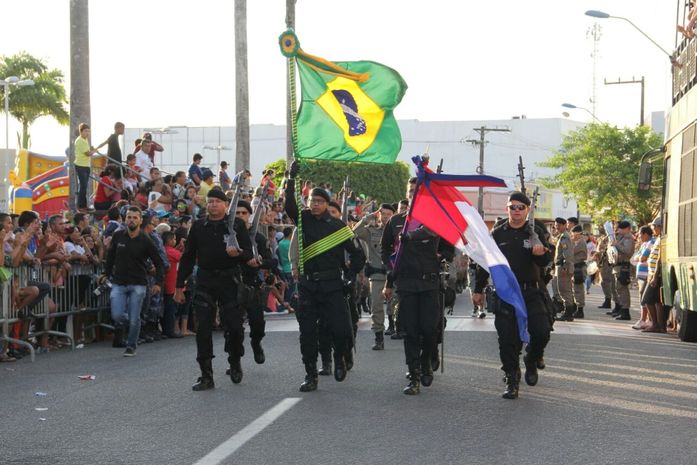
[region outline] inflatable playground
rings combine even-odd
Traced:
[[[68,174],[66,156],[53,156],[34,153],[22,148],[17,154],[14,169],[9,173],[10,187],[10,212],[17,213],[28,210],[36,211],[43,218],[59,213],[64,210],[69,197],[70,184]]]

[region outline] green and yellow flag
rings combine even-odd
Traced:
[[[332,62],[308,54],[299,48],[296,37],[292,36],[297,42],[290,44],[295,48],[289,55],[296,57],[301,86],[301,103],[297,118],[296,157],[301,158],[340,161],[353,161],[390,164],[394,162],[401,148],[401,135],[392,111],[399,104],[407,89],[407,85],[398,72],[384,65],[370,61]],[[291,43],[281,36],[281,48],[285,55],[284,45]]]

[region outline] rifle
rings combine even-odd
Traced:
[[[349,195],[348,190],[350,189],[349,180],[349,176],[347,175],[344,181],[343,186],[343,192],[341,209],[342,217],[342,221],[348,225],[348,197]]]
[[[539,186],[536,186],[534,190],[528,217],[528,226],[530,237],[531,246],[542,245],[542,243],[535,229],[535,222],[534,217],[536,205],[539,195]]]
[[[523,164],[522,156],[519,156],[518,170],[518,174],[520,181],[520,191],[524,194],[526,194],[524,171],[525,168]]]
[[[228,229],[229,231],[227,239],[226,249],[236,248],[240,250],[239,244],[237,240],[236,232],[234,230],[234,226],[236,215],[236,211],[240,197],[242,187],[243,187],[246,176],[244,169],[237,174],[233,180],[236,184],[235,191],[229,205],[228,214]]]
[[[271,180],[270,179],[262,186],[257,187],[254,197],[251,204],[253,211],[252,217],[250,221],[251,225],[249,233],[252,243],[252,247],[253,257],[259,261],[259,256],[257,243],[255,238],[258,231],[261,214],[264,210],[262,198],[265,192],[268,190]]]

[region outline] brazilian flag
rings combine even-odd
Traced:
[[[392,164],[401,150],[401,133],[392,112],[404,96],[407,86],[398,72],[384,65],[370,61],[332,62],[307,54],[300,49],[296,55],[302,94],[297,123],[297,158]]]

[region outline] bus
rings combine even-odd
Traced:
[[[689,39],[677,33],[673,57],[678,66],[672,66],[672,105],[666,121],[665,143],[661,149],[647,153],[642,159],[639,178],[639,190],[651,189],[651,163],[663,162],[662,210],[661,262],[663,282],[663,298],[665,306],[672,306],[677,313],[680,324],[679,338],[684,341],[697,342],[697,284],[695,270],[697,266],[697,38]],[[683,0],[678,0],[677,24],[687,24],[690,9]]]

